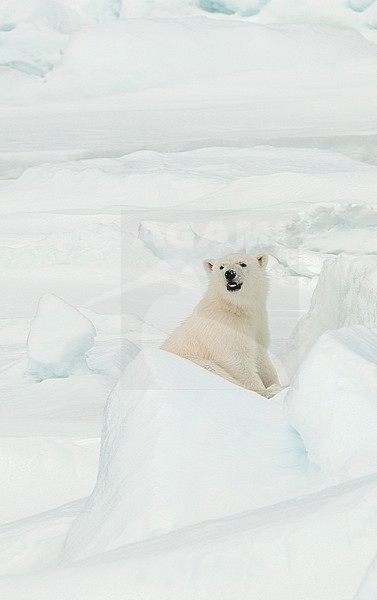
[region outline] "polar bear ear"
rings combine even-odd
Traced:
[[[213,271],[214,264],[214,260],[212,259],[207,259],[203,261],[203,265],[205,270],[209,273]]]
[[[268,260],[268,255],[264,253],[263,253],[256,255],[256,257],[260,266],[263,268],[265,268],[267,264]]]

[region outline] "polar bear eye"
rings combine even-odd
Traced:
[[[224,269],[224,265],[221,265],[220,268],[220,270]]]
[[[238,264],[242,267],[247,267],[247,264],[245,263],[240,263]]]

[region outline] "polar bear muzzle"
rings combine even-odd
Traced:
[[[227,269],[229,270],[225,271],[224,276],[226,280],[226,286],[228,291],[236,291],[240,290],[242,286],[242,282],[238,280],[239,281],[236,280],[240,278],[238,277],[237,272],[232,269]]]

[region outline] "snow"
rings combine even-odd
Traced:
[[[335,259],[328,259],[324,264],[316,287],[312,297],[310,309],[298,323],[291,336],[284,351],[284,364],[287,371],[292,374],[300,363],[307,352],[319,336],[328,330],[336,330],[343,327],[357,324],[364,325],[370,328],[377,328],[377,308],[375,300],[377,291],[377,259],[373,256],[365,256],[359,257],[341,256]]]
[[[0,474],[1,480],[8,482],[2,491],[0,505],[1,522],[5,523],[17,521],[38,513],[42,513],[50,508],[83,496],[92,488],[96,480],[98,465],[98,440],[85,438],[71,440],[61,436],[42,436],[8,437],[2,436],[0,441],[1,447],[1,457]]]
[[[122,19],[82,28],[72,34],[59,62],[45,77],[27,76],[16,69],[4,72],[5,85],[1,86],[0,102],[3,106],[0,119],[1,134],[0,153],[4,153],[3,178],[18,176],[26,167],[49,162],[101,157],[112,158],[139,151],[174,152],[214,146],[248,147],[258,145],[303,148],[313,147],[340,151],[354,158],[372,161],[376,159],[376,135],[375,116],[376,92],[371,75],[376,64],[376,46],[357,32],[336,30],[319,26],[283,26],[261,25],[245,20],[211,19],[207,17],[173,17],[169,19]],[[45,136],[46,129],[54,132],[54,136]]]
[[[377,582],[377,554],[376,556],[368,568],[366,572],[365,576],[357,593],[354,600],[367,600],[372,597],[375,591]]]
[[[119,0],[18,0],[15,3],[10,0],[5,0],[1,11],[2,31],[11,31],[19,25],[26,23],[35,25],[42,29],[53,29],[67,33],[80,28],[85,24],[95,23],[118,17],[120,12],[120,4]]]
[[[0,9],[0,366],[0,597],[9,600],[223,599],[228,600],[374,600],[376,584],[376,430],[377,260],[376,1],[208,0],[4,0]],[[208,284],[201,260],[234,251],[268,251],[270,353],[285,389],[270,402],[159,348],[168,333],[190,313]]]
[[[299,76],[301,85],[309,86],[314,69],[315,73],[314,85],[329,84],[328,78],[332,71],[331,65],[336,64],[341,70],[351,59],[361,69],[375,58],[375,46],[353,32],[348,32],[340,36],[332,32],[309,30],[307,34],[309,39],[298,56],[297,51],[302,41],[302,30],[291,27],[278,30],[249,22],[213,20],[195,17],[189,19],[155,20],[129,19],[105,23],[93,28],[85,28],[74,34],[57,70],[53,71],[47,78],[46,95],[54,93],[54,97],[75,96],[96,96],[99,90],[97,73],[101,72],[101,94],[110,95],[123,92],[137,92],[151,87],[167,89],[174,97],[175,87],[183,85],[189,94],[212,96],[218,89],[218,78],[230,77],[241,85],[222,94],[221,103],[237,100],[241,101],[248,91],[253,76],[253,87],[258,83],[263,86],[259,93],[263,95],[267,71],[270,83],[281,82],[278,71],[284,71],[285,88],[293,85],[293,78]],[[200,90],[190,90],[190,84],[210,77],[207,85],[203,82]],[[237,37],[239,42],[232,53],[227,48]],[[110,36],[112,43],[112,56],[106,52]],[[142,34],[154,42],[143,43]],[[320,34],[321,46],[314,46]],[[156,44],[160,50],[156,56],[155,50]],[[119,76],[126,71],[127,78]],[[318,74],[319,65],[324,70]]]
[[[160,535],[192,524],[262,506],[270,499],[290,497],[297,482],[291,471],[297,471],[297,479],[305,480],[306,453],[296,433],[275,409],[259,397],[218,378],[184,359],[155,349],[144,351],[130,364],[112,395],[107,406],[102,442],[101,461],[97,485],[83,512],[74,524],[66,543],[67,558],[84,558],[125,544]]]
[[[120,12],[118,0],[109,1],[81,0],[16,0],[4,0],[1,7],[0,18],[0,67],[6,68],[42,78],[59,63],[62,51],[66,49],[69,40],[69,36],[73,31],[78,30],[85,25],[99,23],[118,17]],[[18,82],[23,82],[28,86],[28,78],[18,78]],[[1,76],[10,77],[8,81],[12,82],[11,73],[4,72]],[[29,79],[31,85],[38,80]]]
[[[110,594],[117,599],[127,594],[151,599],[163,596],[169,600],[180,597],[185,600],[198,597],[200,593],[205,597],[248,598],[251,588],[260,599],[302,598],[304,594],[309,600],[316,600],[321,597],[352,598],[374,555],[376,528],[375,520],[376,486],[374,477],[365,477],[288,503],[284,503],[235,516],[203,523],[137,544],[131,544],[122,548],[58,570],[4,579],[3,588],[10,600],[48,600],[52,589],[59,600],[75,597],[85,600],[100,600]],[[61,514],[58,533],[62,533]]]
[[[52,377],[67,377],[77,369],[86,369],[86,352],[93,348],[96,332],[92,323],[76,309],[68,304],[60,298],[52,294],[44,294],[40,300],[37,312],[32,322],[27,342],[27,347],[31,372],[40,380]]]
[[[300,435],[307,451],[309,460],[326,470],[332,471],[340,478],[348,479],[356,475],[374,473],[377,457],[376,429],[377,425],[377,329],[373,331],[361,326],[354,326],[324,333],[309,352],[293,380],[285,399],[288,409],[289,419]]]
[[[376,28],[376,5],[375,0],[333,0],[329,2],[310,0],[301,0],[299,4],[293,0],[178,0],[173,3],[169,0],[131,0],[123,5],[123,15],[129,17],[140,17],[145,16],[152,17],[166,17],[178,14],[183,15],[206,14],[212,17],[247,17],[251,20],[262,23],[270,22],[277,23],[303,23],[326,24],[336,28],[369,29]]]

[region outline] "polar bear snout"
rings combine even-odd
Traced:
[[[240,290],[243,284],[241,276],[242,275],[232,268],[225,271],[224,276],[226,285],[226,289],[231,292],[237,291]]]
[[[229,292],[235,292],[241,289],[242,285],[242,281],[241,274],[237,272],[234,268],[229,268],[225,271],[224,276],[225,280],[226,288]]]
[[[229,281],[231,281],[235,279],[237,275],[236,271],[232,270],[227,270],[224,275],[225,275],[225,278]]]

